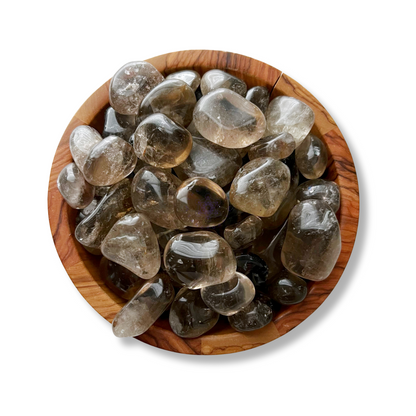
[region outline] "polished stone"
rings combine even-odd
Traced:
[[[307,283],[301,278],[291,273],[286,269],[282,269],[267,285],[267,292],[271,299],[283,305],[291,305],[299,303],[303,301],[307,294]]]
[[[99,197],[95,196],[89,205],[83,209],[79,211],[79,212],[76,218],[76,225],[78,225],[82,220],[88,216],[95,210],[99,203],[101,199],[101,197]]]
[[[290,133],[283,132],[279,134],[270,136],[263,138],[249,147],[248,154],[249,159],[252,160],[261,157],[271,157],[278,160],[286,158],[290,156],[295,149],[295,141]]]
[[[216,69],[212,69],[204,74],[201,80],[201,90],[203,95],[207,95],[210,91],[221,88],[229,89],[242,96],[245,97],[247,92],[247,86],[245,82],[238,78],[221,70]]]
[[[263,230],[262,221],[259,217],[251,215],[246,218],[240,222],[236,224],[227,226],[224,231],[224,238],[230,245],[234,250],[242,249],[247,247],[257,238],[261,235]]]
[[[201,79],[201,77],[198,72],[197,72],[193,70],[182,70],[168,75],[166,78],[167,80],[172,79],[178,79],[183,81],[191,87],[194,92],[195,92],[198,87],[199,87]]]
[[[337,212],[340,206],[340,193],[338,185],[334,182],[321,179],[316,179],[307,181],[298,186],[295,197],[297,203],[305,200],[312,199],[316,199],[321,200],[327,203],[331,208],[335,212]]]
[[[322,176],[327,166],[328,158],[327,150],[325,144],[317,137],[309,133],[308,135],[295,151],[296,159],[296,163],[303,176],[308,179],[316,179]]]
[[[99,143],[102,141],[102,138],[98,131],[93,128],[89,126],[82,125],[75,128],[71,133],[69,141],[70,151],[73,159],[78,168],[83,172],[85,162],[92,149]]]
[[[111,106],[106,110],[105,117],[104,127],[102,135],[103,138],[110,136],[116,136],[120,137],[126,141],[128,141],[130,137],[135,131],[137,118],[136,115],[126,115],[118,114]]]
[[[185,228],[170,230],[163,227],[157,226],[159,225],[152,224],[152,227],[155,232],[157,238],[160,246],[163,250],[164,249],[171,238],[177,235],[189,231]]]
[[[257,287],[262,287],[266,283],[268,275],[268,267],[265,261],[258,256],[252,253],[247,253],[236,256],[237,266],[237,271],[247,276],[253,283]]]
[[[254,104],[258,107],[259,107],[262,112],[265,113],[268,107],[269,101],[269,93],[268,89],[262,86],[256,86],[248,90],[246,95],[245,98]]]

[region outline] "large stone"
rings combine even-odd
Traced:
[[[91,151],[96,145],[102,141],[102,138],[98,131],[93,128],[89,126],[82,125],[75,128],[71,133],[69,141],[70,151],[74,161],[78,168],[83,172],[85,162]]]
[[[224,231],[224,238],[230,245],[234,250],[242,249],[247,247],[257,238],[261,235],[263,228],[262,221],[259,217],[251,215],[240,222],[236,224],[227,226]]]
[[[335,212],[337,212],[340,206],[340,194],[338,185],[334,182],[321,179],[316,179],[307,181],[298,186],[296,190],[295,198],[297,203],[305,200],[312,199],[316,199],[321,200],[327,203],[331,208]]]
[[[267,280],[268,276],[268,267],[266,263],[263,259],[256,255],[252,253],[247,253],[236,256],[237,266],[237,271],[247,276],[253,283],[257,287],[263,287]]]
[[[130,137],[135,131],[137,118],[136,115],[128,115],[118,114],[111,106],[106,110],[105,117],[104,127],[102,135],[103,138],[110,136],[116,136],[120,137],[126,141],[128,141]]]
[[[250,160],[252,160],[261,157],[271,157],[278,160],[286,158],[290,156],[295,149],[295,142],[292,135],[289,133],[284,132],[279,134],[270,136],[263,138],[249,147],[248,152],[248,156]]]
[[[303,301],[307,294],[307,286],[306,281],[291,273],[286,269],[282,269],[275,277],[268,282],[267,288],[267,292],[271,299],[283,305],[291,305],[299,303]]]
[[[295,153],[296,157],[296,163],[303,176],[308,179],[316,179],[323,175],[327,166],[328,158],[326,147],[324,143],[317,137],[311,134],[309,134],[297,148]]]
[[[194,92],[196,91],[200,84],[201,78],[198,72],[197,72],[193,70],[182,70],[168,75],[166,78],[167,80],[172,79],[178,79],[183,81],[191,87]]]
[[[221,70],[215,69],[209,71],[204,74],[201,80],[201,90],[203,95],[207,95],[210,91],[221,88],[229,89],[242,96],[245,97],[247,92],[247,86],[245,82],[238,78]]]
[[[265,113],[268,107],[269,101],[269,92],[267,88],[262,86],[256,86],[248,90],[246,95],[245,98],[254,104],[258,107],[259,107],[262,112]]]

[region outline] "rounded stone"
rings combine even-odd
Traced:
[[[178,79],[184,82],[190,86],[194,92],[195,92],[198,87],[199,87],[201,79],[201,77],[198,72],[197,72],[193,70],[181,70],[183,71],[178,71],[168,75],[166,78],[167,80],[172,79]]]
[[[238,94],[245,97],[247,92],[247,86],[245,82],[238,78],[221,70],[213,69],[206,72],[203,76],[201,80],[201,90],[203,95],[207,95],[210,91],[221,88],[229,89]]]
[[[248,156],[250,160],[252,160],[261,157],[271,157],[278,160],[286,158],[290,156],[295,149],[295,142],[292,135],[289,133],[284,132],[279,134],[266,137],[251,145],[248,151]]]
[[[334,212],[337,212],[340,206],[340,193],[338,185],[334,182],[321,179],[316,179],[307,181],[298,186],[295,196],[297,203],[305,200],[312,199],[316,199],[321,200],[327,203]]]
[[[239,311],[235,314],[228,317],[228,320],[232,328],[240,332],[247,332],[256,330],[262,328],[271,322],[273,318],[273,310],[269,304],[262,302],[259,298],[255,298],[249,305]]]
[[[291,273],[286,269],[282,269],[277,276],[274,277],[267,285],[267,292],[271,299],[283,305],[291,305],[299,303],[303,301],[307,294],[307,283],[301,278]]]
[[[83,125],[75,128],[71,133],[69,141],[70,151],[73,159],[78,168],[83,172],[85,162],[92,149],[99,143],[102,141],[102,138],[98,131],[89,126]]]
[[[119,114],[110,106],[106,111],[105,116],[104,127],[102,135],[103,138],[110,136],[117,136],[123,139],[128,142],[131,135],[133,134],[136,127],[136,122],[137,118],[136,115],[127,115]]]
[[[269,102],[269,92],[267,88],[262,86],[256,86],[248,90],[245,98],[260,108],[260,110],[264,113],[266,112]]]
[[[224,231],[224,238],[230,245],[234,250],[242,249],[248,246],[257,238],[262,234],[263,227],[262,224],[262,220],[258,217],[251,215],[246,218],[239,223],[227,226]]]
[[[327,166],[328,158],[326,146],[319,138],[311,134],[309,134],[299,146],[296,150],[295,154],[296,156],[296,163],[303,176],[308,179],[316,179],[323,175]]]
[[[258,256],[252,253],[249,253],[236,256],[237,266],[237,271],[247,276],[253,283],[257,287],[261,287],[266,283],[268,276],[268,267],[265,261]]]

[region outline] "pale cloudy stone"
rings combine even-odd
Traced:
[[[260,110],[264,113],[266,112],[269,102],[269,92],[267,88],[260,86],[256,86],[248,90],[245,98],[260,108]]]
[[[171,74],[166,77],[167,81],[169,79],[178,79],[183,81],[189,85],[192,89],[195,93],[195,91],[198,87],[200,84],[201,79],[200,74],[193,70],[183,70]]]
[[[82,125],[75,128],[71,133],[69,143],[70,147],[70,151],[75,163],[82,172],[84,167],[85,162],[93,147],[102,141],[101,135],[93,128],[89,126]]]
[[[317,179],[313,180],[310,180],[303,183],[297,188],[295,197],[297,202],[299,202],[310,199],[317,199],[322,200],[328,204],[334,212],[337,212],[340,206],[340,193],[338,185],[334,182],[321,179]]]
[[[263,138],[249,147],[248,154],[249,159],[252,160],[261,157],[271,157],[277,159],[283,159],[289,157],[295,149],[295,142],[292,135],[288,133],[284,132],[279,134],[270,136]]]
[[[317,137],[309,133],[308,135],[295,151],[296,159],[296,163],[303,176],[308,179],[316,179],[323,175],[327,166],[328,158],[327,151],[324,143]]]
[[[245,97],[247,90],[247,86],[245,82],[238,78],[221,70],[214,69],[209,71],[204,74],[201,80],[201,90],[203,95],[207,94],[211,91],[220,88],[224,88],[229,89],[242,96]]]
[[[224,238],[230,245],[234,250],[241,249],[246,247],[257,238],[261,235],[263,227],[262,226],[262,220],[258,217],[251,215],[240,222],[236,224],[227,226],[224,231]]]

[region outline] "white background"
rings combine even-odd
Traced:
[[[0,30],[2,58],[0,68],[1,148],[1,269],[0,415],[110,415],[114,414],[235,415],[416,415],[414,396],[416,367],[415,316],[416,276],[415,269],[415,167],[416,82],[414,10],[412,1],[226,1],[55,1],[2,2]],[[351,260],[337,287],[317,312],[286,336],[260,348],[237,354],[212,357],[194,357],[165,352],[133,340],[121,340],[113,337],[110,325],[89,306],[72,284],[58,258],[50,234],[47,213],[47,190],[49,173],[55,149],[71,117],[88,96],[125,63],[183,49],[218,49],[240,53],[261,60],[284,71],[314,94],[335,118],[350,147],[359,177],[361,205],[359,231]]]

